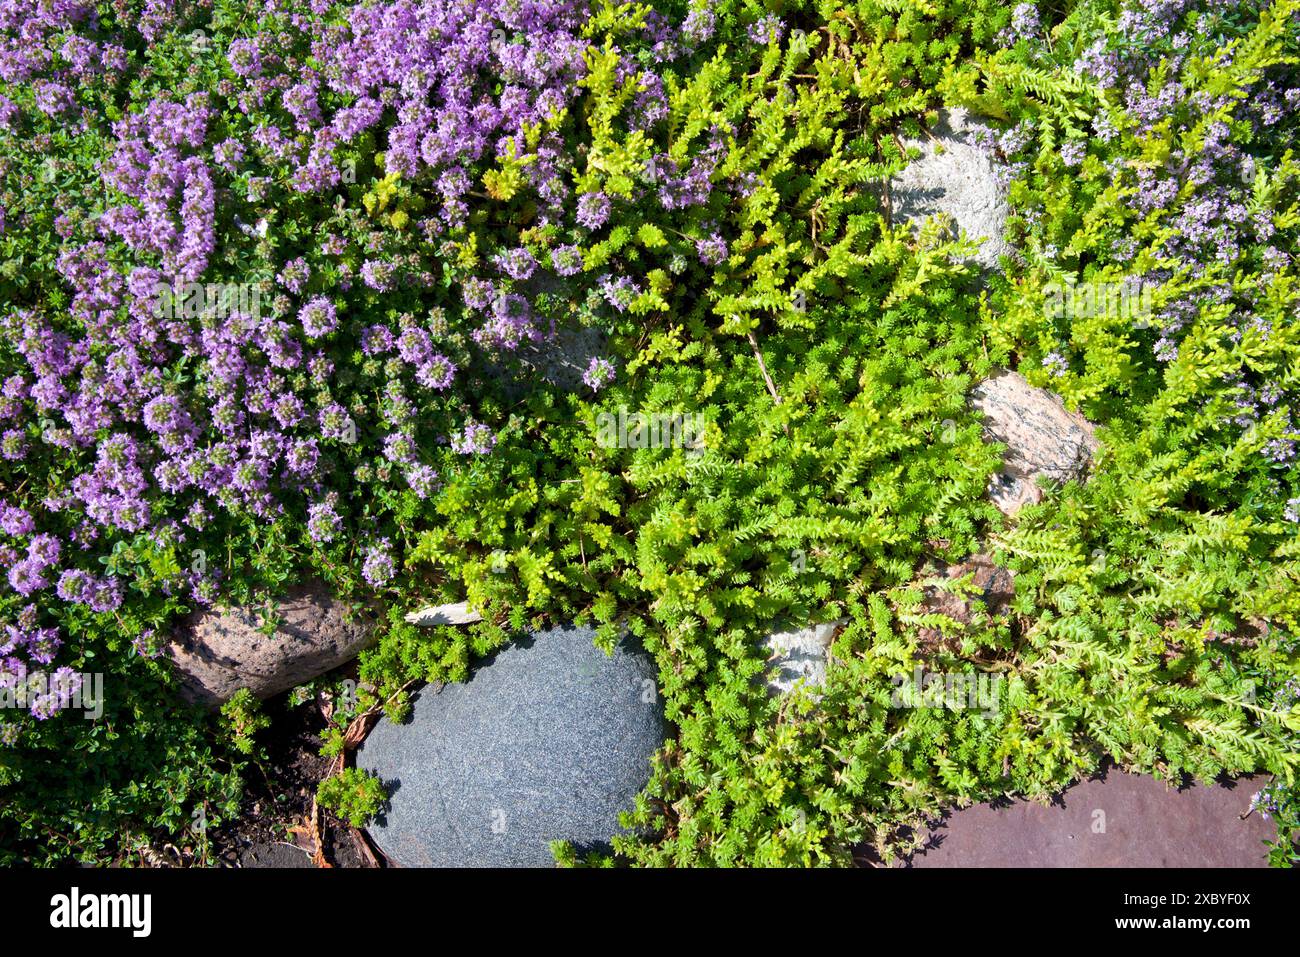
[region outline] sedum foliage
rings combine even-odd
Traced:
[[[437,293],[366,294],[365,307],[390,318],[428,312],[439,339],[475,385],[429,402],[417,434],[440,472],[437,493],[419,497],[394,478],[362,416],[400,403],[384,390],[401,365],[355,351],[337,355],[339,395],[363,425],[358,445],[338,448],[344,513],[393,537],[396,574],[375,588],[356,542],[309,538],[298,519],[217,519],[233,596],[248,598],[312,571],[349,596],[376,594],[389,612],[378,646],[362,656],[358,694],[336,702],[326,753],[341,754],[350,720],[380,706],[401,719],[412,682],[465,679],[473,663],[529,624],[572,619],[593,623],[607,648],[627,629],[654,655],[671,733],[610,857],[579,861],[572,847],[554,848],[562,864],[845,866],[867,844],[886,858],[912,849],[916,827],[949,804],[1011,796],[1046,797],[1107,761],[1169,779],[1264,772],[1280,834],[1273,862],[1293,861],[1300,729],[1295,465],[1276,454],[1296,439],[1297,334],[1295,113],[1269,126],[1248,112],[1297,59],[1294,0],[1214,12],[1192,3],[1161,8],[1168,32],[1134,44],[1124,7],[1092,0],[1028,13],[984,0],[790,0],[782,5],[720,0],[710,40],[658,66],[666,118],[641,124],[638,71],[656,62],[647,32],[657,13],[677,22],[701,6],[597,2],[585,18],[586,64],[574,101],[480,170],[468,223],[431,242],[408,226],[438,199],[432,183],[402,176],[364,143],[347,146],[359,176],[325,213],[300,197],[285,205],[286,235],[260,241],[244,267],[270,276],[270,248],[321,223],[428,264]],[[140,540],[111,555],[140,591],[111,623],[80,608],[61,619],[82,666],[97,654],[126,685],[106,723],[47,722],[1,758],[0,860],[106,859],[122,853],[121,821],[154,834],[180,832],[197,802],[218,822],[237,811],[239,775],[263,721],[245,700],[230,706],[220,741],[171,699],[165,665],[131,653],[132,641],[188,610],[165,583],[180,561],[170,543]],[[981,278],[943,222],[895,223],[885,184],[908,160],[903,143],[957,104],[989,118],[1015,210],[1003,274]],[[598,332],[616,363],[612,384],[560,389],[505,354],[490,375],[460,324],[455,297],[505,247],[525,248],[540,262],[578,246],[572,274],[534,296],[538,314],[562,327]],[[1099,422],[1102,445],[1090,482],[1061,487],[1008,523],[985,497],[999,458],[966,400],[972,385],[998,367],[1017,368]],[[922,606],[935,566],[980,552],[1017,572],[1013,608],[956,622]],[[578,242],[556,221],[540,222],[527,171],[550,136],[574,145],[573,194],[610,200],[610,221]],[[767,694],[762,636],[778,628],[844,620],[821,693]],[[1046,306],[1053,283],[1149,283],[1158,318],[1053,313]],[[917,668],[997,682],[992,708],[899,707],[896,685]],[[351,769],[322,783],[319,800],[359,826],[383,803],[381,783]],[[690,425],[691,446],[603,442],[605,424],[631,413]],[[466,600],[486,614],[471,628],[417,629],[402,618],[418,602]],[[1215,187],[1258,231],[1199,235],[1189,210]],[[670,209],[653,198],[666,180],[698,167],[714,187],[701,202]],[[481,423],[496,440],[490,454],[460,455],[433,441],[453,423]],[[94,781],[57,763],[70,750],[98,756]],[[2,276],[31,296],[19,261]],[[1121,83],[1089,67],[1113,59]]]

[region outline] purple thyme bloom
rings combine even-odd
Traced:
[[[46,534],[38,534],[32,538],[28,546],[28,557],[43,569],[58,564],[61,552],[61,546],[59,540],[52,535]]]
[[[612,362],[604,357],[592,357],[587,369],[583,373],[583,382],[594,391],[598,391],[615,380],[616,372]]]
[[[620,313],[625,312],[641,291],[637,285],[628,277],[624,276],[614,277],[607,276],[600,282],[600,290],[607,302]]]
[[[388,435],[385,439],[383,446],[383,455],[388,461],[398,464],[404,464],[413,461],[415,453],[414,443],[409,435],[399,432]]]
[[[754,43],[758,45],[766,45],[770,42],[775,41],[779,42],[784,35],[784,25],[780,18],[773,14],[769,14],[749,26],[747,30],[747,37]]]
[[[1081,140],[1070,140],[1061,144],[1059,151],[1063,164],[1071,169],[1079,166],[1087,152],[1086,143]]]
[[[522,281],[527,279],[534,273],[537,263],[531,251],[522,247],[516,247],[495,256],[493,260],[499,269],[513,279]]]
[[[580,197],[578,201],[577,216],[578,223],[589,230],[593,231],[600,228],[607,221],[611,208],[611,200],[603,193],[588,193]]]
[[[0,506],[0,528],[6,533],[15,537],[28,535],[34,530],[35,526],[34,520],[30,513],[24,509],[14,506]]]
[[[1010,38],[1011,42],[1037,34],[1041,28],[1039,14],[1034,4],[1026,2],[1020,4],[1014,8],[1010,26]]]
[[[580,248],[575,245],[562,245],[553,250],[551,256],[552,264],[555,271],[559,276],[565,277],[575,275],[583,270],[583,256]]]
[[[342,520],[329,502],[323,502],[309,506],[307,526],[309,536],[313,542],[319,543],[332,541],[342,528]]]
[[[88,603],[95,586],[95,582],[92,576],[80,569],[69,569],[64,571],[60,577],[56,587],[56,592],[61,599],[75,603]]]
[[[480,311],[488,309],[492,303],[496,292],[491,282],[473,276],[465,282],[462,292],[463,299],[466,307],[473,310]]]
[[[438,473],[430,466],[423,464],[417,464],[406,470],[405,477],[407,482],[418,497],[422,499],[427,498],[437,485]]]
[[[298,257],[286,263],[284,268],[277,277],[280,284],[292,293],[300,293],[310,276],[311,270],[304,258]]]
[[[42,665],[51,663],[63,643],[56,628],[42,628],[33,630],[28,638],[27,651],[28,656],[35,662]]]
[[[227,58],[233,70],[238,76],[246,78],[256,77],[261,74],[263,66],[257,41],[241,38],[233,41],[228,49]]]
[[[488,454],[494,447],[497,440],[488,426],[470,420],[464,427],[461,434],[452,436],[450,442],[452,449],[459,454],[469,455],[474,454]]]
[[[704,43],[713,36],[716,26],[716,16],[713,11],[705,7],[696,7],[691,10],[680,26],[686,41],[694,47]]]
[[[0,437],[0,456],[7,460],[15,461],[24,459],[27,449],[26,435],[22,429],[8,429]]]
[[[1069,371],[1069,364],[1065,357],[1058,352],[1051,352],[1043,358],[1042,363],[1043,367],[1049,371],[1055,378],[1063,375]]]
[[[437,391],[445,390],[451,385],[456,373],[456,366],[446,357],[440,354],[433,354],[417,366],[416,373],[416,378],[419,383],[427,388]]]
[[[366,260],[363,264],[361,270],[361,276],[366,285],[377,291],[383,292],[390,291],[395,285],[394,279],[395,271],[393,264],[379,260]]]
[[[28,597],[37,591],[49,586],[49,580],[42,575],[43,567],[30,559],[23,559],[13,564],[7,576],[10,586],[21,596]]]
[[[337,315],[335,307],[331,301],[324,297],[315,297],[307,302],[299,312],[299,320],[304,332],[311,338],[321,338],[334,331],[337,326]]]
[[[354,421],[343,406],[335,402],[322,409],[318,416],[322,437],[327,439],[353,441],[356,436],[356,427]]]
[[[395,564],[390,552],[391,543],[389,539],[385,537],[367,547],[362,568],[362,576],[372,587],[379,588],[390,581],[395,572]]]
[[[701,262],[706,265],[715,266],[723,262],[728,258],[729,250],[726,241],[715,231],[709,237],[697,239],[695,242],[697,253]]]
[[[159,657],[163,650],[161,643],[157,641],[155,628],[144,628],[133,641],[133,651],[142,658],[153,659]]]

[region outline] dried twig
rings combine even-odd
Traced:
[[[782,399],[776,388],[775,384],[767,369],[754,332],[749,330],[747,336],[767,387],[776,405],[781,405]],[[787,438],[791,436],[791,432],[788,421],[783,426],[783,430]]]
[[[333,868],[333,864],[328,861],[324,853],[324,844],[320,824],[320,810],[317,802],[314,797],[309,818],[310,835],[315,844],[315,852],[313,856],[313,862],[317,868]]]
[[[782,400],[767,369],[754,332],[750,330],[747,335],[762,375],[769,391],[774,400],[775,404],[780,405]]]

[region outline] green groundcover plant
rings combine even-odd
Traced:
[[[0,692],[0,863],[138,862],[163,841],[206,852],[208,828],[233,820],[267,720],[244,695],[213,718],[182,705],[164,646],[182,614],[226,601],[261,602],[308,575],[388,611],[377,646],[362,655],[357,693],[337,694],[325,753],[342,755],[349,721],[380,706],[400,719],[413,681],[463,680],[474,662],[530,624],[574,619],[594,624],[606,648],[629,629],[655,658],[671,733],[611,855],[582,864],[842,866],[865,843],[887,858],[909,851],[924,820],[954,802],[1052,794],[1106,761],[1171,780],[1256,772],[1270,776],[1255,805],[1279,825],[1273,864],[1295,861],[1300,724],[1297,248],[1300,4],[1167,1],[1000,5],[982,0],[669,3],[156,0],[74,4],[0,0]],[[1012,367],[1098,422],[1101,445],[1089,481],[1062,485],[1008,521],[985,494],[1000,457],[966,398],[976,381]],[[945,108],[969,108],[1010,192],[1012,255],[983,273],[945,220],[897,221],[888,183]],[[769,696],[762,635],[779,627],[843,620],[824,688]],[[982,552],[1016,573],[1013,606],[958,621],[928,610],[928,589],[970,590],[934,569]],[[916,669],[978,680],[997,694],[978,709],[922,706],[899,690]],[[319,801],[359,825],[383,803],[381,783],[350,768],[321,784]],[[486,615],[470,628],[417,628],[403,619],[419,603],[466,599]],[[568,380],[547,363],[566,336],[601,345]],[[298,696],[345,690],[324,678]]]

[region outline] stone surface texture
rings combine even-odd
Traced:
[[[771,664],[767,685],[772,694],[789,693],[801,681],[811,689],[824,686],[831,645],[837,632],[847,623],[844,619],[792,631],[775,632],[767,636],[764,642]]]
[[[918,610],[918,614],[942,614],[962,624],[971,624],[973,608],[971,603],[975,600],[983,601],[987,614],[995,617],[1006,613],[1014,596],[1014,574],[1009,570],[996,565],[989,555],[977,554],[960,563],[945,566],[938,570],[938,576],[954,581],[971,576],[971,584],[980,590],[968,597],[931,585],[925,586],[922,604]],[[932,627],[923,627],[917,633],[924,644],[932,646],[943,642],[942,630]]]
[[[931,834],[928,848],[913,855],[910,867],[1148,867],[1177,868],[1267,867],[1267,841],[1275,836],[1275,827],[1258,813],[1247,814],[1253,794],[1266,783],[1267,778],[1245,779],[1208,786],[1196,785],[1177,790],[1149,776],[1130,774],[1112,768],[1102,775],[1067,789],[1049,806],[1019,800],[1000,808],[983,803],[953,812]]]
[[[575,391],[584,388],[582,378],[593,358],[608,358],[606,338],[599,330],[583,327],[561,327],[551,336],[539,341],[529,341],[521,344],[518,351],[521,358],[533,366],[546,381],[564,390]]]
[[[351,610],[347,604],[332,597],[322,583],[314,582],[294,587],[270,609],[279,622],[270,636],[260,631],[267,608],[229,607],[203,611],[190,616],[176,632],[168,651],[182,675],[182,694],[190,701],[215,708],[241,688],[249,688],[258,698],[266,698],[324,674],[354,658],[373,638],[373,618],[363,609]]]
[[[315,865],[310,854],[301,848],[284,842],[271,842],[267,841],[248,846],[238,857],[239,867],[258,869],[313,869]]]
[[[1031,385],[1016,372],[1002,371],[981,382],[971,392],[971,404],[983,415],[986,438],[1006,446],[1002,468],[991,483],[990,496],[995,505],[1007,515],[1013,515],[1026,504],[1040,501],[1043,494],[1037,480],[1041,477],[1060,483],[1073,479],[1084,480],[1098,445],[1094,426],[1080,414],[1068,411],[1059,396]]]
[[[426,607],[406,615],[405,620],[409,623],[421,626],[456,625],[474,623],[482,620],[481,614],[469,608],[467,602],[460,602]]]
[[[667,736],[652,659],[624,641],[611,657],[594,647],[591,630],[568,627],[527,635],[475,668],[467,683],[425,687],[414,701],[410,723],[398,725],[381,718],[357,754],[358,766],[376,773],[390,790],[389,805],[369,828],[378,847],[399,866],[552,867],[551,840],[569,840],[581,852],[603,847],[620,831],[618,813],[631,809],[650,772],[650,758]]]
[[[961,108],[941,112],[939,122],[929,131],[931,135],[918,140],[903,140],[905,146],[918,148],[922,153],[889,183],[893,222],[908,220],[916,222],[937,214],[947,214],[971,240],[983,240],[973,260],[984,269],[998,268],[1000,256],[1013,252],[1003,238],[1010,209],[1006,188],[995,172],[996,161],[990,149],[976,145],[972,140],[975,133],[985,127]]]

